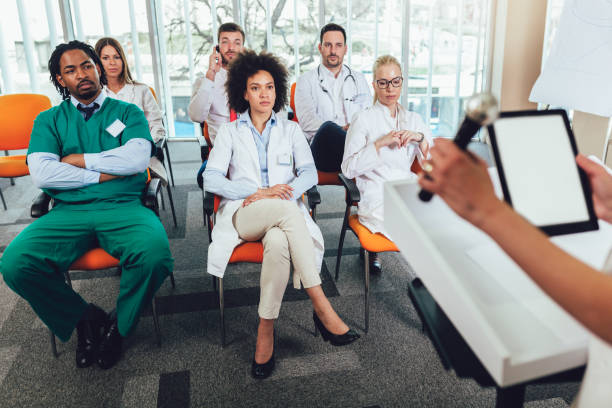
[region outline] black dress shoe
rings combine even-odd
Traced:
[[[114,366],[120,358],[122,349],[122,337],[119,332],[117,320],[115,317],[110,323],[107,330],[102,339],[99,346],[97,361],[98,366],[103,369],[108,369]]]
[[[264,379],[270,376],[273,371],[275,367],[275,363],[274,350],[271,357],[266,363],[260,364],[256,363],[255,359],[253,359],[251,373],[254,379]]]
[[[94,304],[90,304],[83,317],[76,325],[77,333],[76,366],[80,368],[90,367],[95,360],[95,356],[98,350],[100,339],[104,330],[107,325],[107,314],[100,308]]]
[[[337,346],[341,346],[349,344],[360,338],[360,335],[355,331],[349,328],[349,330],[345,333],[340,335],[336,335],[330,332],[324,325],[313,310],[313,318],[315,325],[321,334],[324,341],[329,341],[332,345]]]
[[[373,274],[379,275],[382,271],[382,267],[380,262],[378,258],[378,253],[374,252],[370,252],[369,254],[370,264],[370,273]]]

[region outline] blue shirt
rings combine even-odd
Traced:
[[[243,180],[230,180],[226,178],[227,170],[221,171],[217,169],[207,167],[203,174],[204,178],[204,189],[208,191],[231,200],[244,199],[257,191],[257,186]],[[277,126],[277,118],[273,112],[263,131],[260,135],[253,126],[248,111],[240,115],[238,126],[251,126],[255,142],[257,147],[261,173],[262,177],[262,185],[265,181],[266,187],[269,182],[267,160],[267,147],[272,126]],[[296,177],[289,184],[293,189],[293,195],[292,200],[298,199],[311,187],[317,184],[318,179],[315,164],[312,162],[294,169],[296,170]],[[265,177],[264,174],[262,160],[265,165]],[[274,120],[274,124],[271,124],[272,120]],[[263,149],[264,144],[266,148]]]
[[[241,114],[238,120],[239,122],[238,126],[246,126],[250,129],[257,148],[261,175],[262,187],[266,188],[269,187],[268,165],[267,156],[267,151],[270,137],[270,133],[273,126],[276,126],[276,115],[273,111],[270,118],[266,123],[263,132],[260,134],[253,124],[248,111]]]

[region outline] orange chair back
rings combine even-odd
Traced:
[[[160,103],[159,102],[157,98],[156,93],[154,89],[154,88],[149,86],[149,88],[153,96],[156,101],[156,102]]]
[[[294,114],[292,121],[299,122],[297,116],[295,106],[295,94],[296,82],[292,83],[290,93],[290,106]]]
[[[34,120],[40,112],[50,109],[52,105],[50,100],[46,95],[32,94],[10,94],[0,96],[0,150],[16,150],[28,148]]]
[[[210,149],[212,147],[212,143],[210,137],[208,129],[208,125],[206,121],[204,121],[202,127],[202,134],[206,142]]]

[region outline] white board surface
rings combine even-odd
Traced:
[[[543,103],[581,111],[607,117],[612,116],[612,44],[612,0],[566,0],[552,48],[543,69],[532,90],[529,101]]]

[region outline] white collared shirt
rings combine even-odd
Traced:
[[[225,84],[227,77],[227,70],[222,68],[216,73],[214,82],[204,76],[197,79],[193,86],[193,90],[192,95],[188,109],[189,116],[192,121],[200,123],[206,121],[208,125],[208,132],[213,143],[220,125],[230,121],[230,111],[228,105],[228,98],[225,89]]]
[[[70,95],[70,100],[72,104],[75,108],[80,104],[87,108],[88,107],[92,107],[94,103],[98,103],[98,107],[93,111],[92,115],[96,113],[102,106],[104,102],[104,101],[107,97],[107,94],[103,86],[100,92],[100,93],[96,98],[96,99],[89,104],[88,105],[84,105],[79,101],[72,95]],[[85,112],[81,112],[82,116],[85,117]]]
[[[144,113],[149,125],[149,129],[153,140],[156,143],[165,137],[165,129],[163,124],[162,115],[160,108],[148,85],[141,83],[134,83],[130,84],[126,84],[116,93],[112,92],[106,85],[104,89],[109,97],[127,102],[132,103],[139,107]]]
[[[363,74],[344,65],[336,78],[327,68],[321,64],[316,68],[304,74],[297,80],[295,95],[295,103],[296,113],[300,126],[310,141],[322,124],[327,121],[331,121],[341,126],[351,123],[355,115],[372,104],[372,98],[369,86]]]

